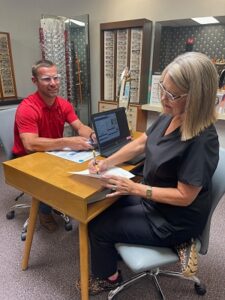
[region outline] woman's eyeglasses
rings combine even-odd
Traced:
[[[166,97],[169,101],[173,102],[177,100],[179,100],[185,96],[187,96],[187,93],[180,95],[174,95],[166,90],[163,85],[162,82],[159,82],[159,89],[161,96],[162,94],[166,96]]]

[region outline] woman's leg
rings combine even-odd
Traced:
[[[137,197],[130,196],[122,198],[114,205],[90,222],[89,227],[89,233],[91,249],[91,258],[92,272],[95,277],[104,278],[108,278],[117,271],[117,264],[118,254],[115,248],[115,243],[120,242],[142,244],[159,244],[160,242],[153,232],[145,216],[145,212],[143,208],[141,198]]]

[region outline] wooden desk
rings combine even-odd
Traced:
[[[80,258],[81,295],[82,300],[89,300],[88,289],[89,265],[88,258],[88,238],[87,223],[104,210],[115,202],[117,198],[105,199],[94,203],[88,204],[88,200],[101,189],[99,181],[93,178],[73,175],[69,174],[70,171],[81,170],[87,167],[87,162],[82,164],[77,164],[46,153],[35,153],[23,157],[8,161],[3,163],[6,184],[7,183],[32,196],[32,203],[29,218],[29,223],[25,245],[25,248],[22,263],[22,270],[26,270],[27,268],[37,216],[40,201],[47,204],[73,218],[79,221],[79,236]],[[125,169],[130,170],[135,166],[126,166]]]

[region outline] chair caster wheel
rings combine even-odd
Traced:
[[[26,239],[26,232],[22,232],[21,235],[21,241],[25,241]]]
[[[14,218],[15,216],[15,211],[13,210],[11,211],[6,214],[6,218],[9,220]]]
[[[206,292],[206,288],[204,284],[200,284],[200,285],[196,283],[195,282],[194,288],[195,286],[195,290],[198,295],[204,295]]]
[[[72,224],[70,223],[65,223],[65,230],[67,231],[71,231],[72,229]]]

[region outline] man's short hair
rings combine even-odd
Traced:
[[[55,66],[55,62],[54,64],[52,61],[44,59],[42,59],[38,61],[32,66],[32,76],[36,78],[38,73],[38,69],[42,67],[51,67]]]

